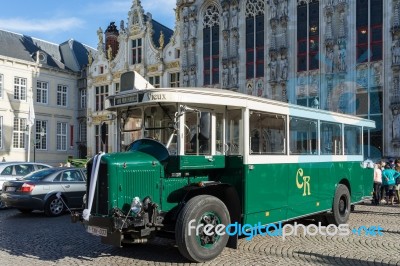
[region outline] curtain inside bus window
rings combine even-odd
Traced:
[[[289,128],[290,136],[289,134],[290,144],[290,154],[314,155],[318,154],[317,149],[317,120],[311,120],[302,118],[294,117],[290,118]]]
[[[226,150],[227,149],[226,153],[229,155],[240,155],[242,150],[241,144],[242,146],[242,144],[241,140],[243,132],[241,131],[242,119],[242,110],[240,109],[237,109],[233,110],[228,110],[227,113],[226,136],[227,146]]]
[[[250,138],[250,154],[286,154],[285,142],[286,140],[286,116],[275,114],[267,113],[256,111],[250,111],[250,122],[249,126]]]
[[[320,131],[321,137],[321,154],[326,155],[341,155],[342,153],[342,148],[341,124],[335,123],[321,122],[320,127],[321,127]]]

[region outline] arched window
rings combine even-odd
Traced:
[[[203,71],[204,85],[211,85],[219,83],[219,35],[219,12],[215,5],[210,5],[206,10],[204,15],[203,26],[203,63],[204,67]]]
[[[297,72],[319,69],[319,59],[318,55],[319,47],[319,1],[311,1],[308,4],[304,1],[299,4],[297,8],[297,55],[298,59],[297,68]]]
[[[264,13],[265,5],[263,0],[248,0],[246,6],[246,79],[250,79],[264,76]]]

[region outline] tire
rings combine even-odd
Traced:
[[[51,195],[47,201],[46,201],[44,209],[45,215],[50,217],[54,217],[62,215],[65,210],[65,208],[64,204],[61,199],[57,198],[55,195]]]
[[[203,262],[211,260],[217,257],[222,252],[228,241],[229,237],[226,233],[218,236],[214,234],[211,236],[207,236],[204,232],[204,230],[199,230],[200,234],[196,236],[196,230],[192,228],[189,236],[189,225],[190,221],[195,220],[196,222],[192,224],[193,226],[211,224],[213,225],[222,224],[226,226],[230,223],[230,218],[228,210],[224,203],[216,197],[208,195],[200,195],[190,199],[179,213],[175,228],[175,236],[177,245],[180,252],[184,257],[194,262]]]
[[[6,207],[4,203],[4,202],[1,201],[1,198],[0,200],[0,209],[6,209]]]
[[[344,184],[339,184],[336,189],[332,209],[332,213],[326,215],[327,219],[330,224],[336,224],[334,225],[344,224],[348,221],[351,210],[350,194],[348,189],[347,186],[343,185]]]
[[[18,211],[24,214],[28,214],[32,212],[34,210],[30,209],[20,209],[19,207]]]

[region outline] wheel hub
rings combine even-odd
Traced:
[[[199,233],[198,237],[201,245],[206,248],[211,246],[215,244],[218,240],[220,236],[216,234],[215,229],[217,225],[221,223],[221,222],[218,216],[214,213],[209,212],[204,214],[203,215],[200,220],[199,224],[202,224],[201,230]],[[211,229],[206,229],[208,230],[203,229],[207,226],[207,228],[211,227]],[[207,235],[206,233],[205,231],[207,231]]]

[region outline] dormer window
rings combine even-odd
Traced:
[[[40,52],[39,53],[38,57],[39,55],[39,61],[41,62],[45,62],[46,58],[46,55],[44,53]]]
[[[104,72],[104,66],[100,66],[99,70],[99,74],[103,74]]]

